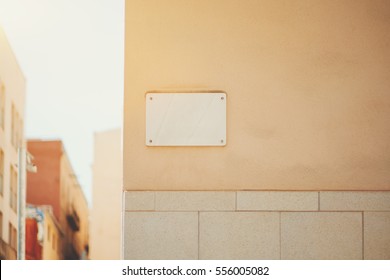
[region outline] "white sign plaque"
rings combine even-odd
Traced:
[[[200,93],[146,93],[146,146],[226,146],[226,111],[227,97],[226,93],[221,92],[215,93]]]

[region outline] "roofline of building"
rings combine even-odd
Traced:
[[[25,83],[27,82],[26,76],[25,76],[20,63],[19,62],[18,58],[16,56],[9,40],[6,31],[2,27],[0,24],[0,33],[2,33],[4,35],[5,39],[5,43],[8,47],[12,56],[12,57],[14,60],[21,75],[22,76]],[[25,91],[24,94],[26,95]]]

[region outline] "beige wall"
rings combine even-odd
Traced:
[[[107,130],[109,131],[96,132],[94,136],[94,159],[92,167],[93,177],[92,202],[90,229],[90,259],[97,260],[114,260],[121,259],[121,230],[122,192],[122,152],[121,143],[122,135],[120,129]]]
[[[11,194],[10,183],[10,171],[11,165],[17,170],[18,153],[17,152],[18,145],[25,146],[24,133],[24,126],[26,81],[24,76],[4,32],[0,26],[0,87],[3,87],[4,99],[4,127],[0,127],[0,148],[4,154],[3,185],[3,190],[0,194],[0,210],[2,213],[3,226],[0,236],[5,243],[9,243],[9,222],[17,230],[17,218],[16,211],[10,208],[10,198]],[[19,117],[16,128],[20,137],[20,143],[17,145],[12,145],[11,140],[11,135],[12,105],[13,105]]]
[[[124,122],[124,259],[390,259],[390,83],[390,2],[377,0],[342,0],[338,1],[230,0],[126,0],[126,11]],[[149,91],[160,92],[208,91],[227,92],[227,145],[223,147],[145,147],[145,93]]]
[[[390,190],[390,68],[390,2],[366,0],[321,1],[195,0],[189,1],[173,0],[126,0],[126,33],[124,127],[124,190],[236,190],[241,189],[276,190]],[[162,148],[145,146],[145,92],[151,90],[163,91],[220,90],[227,92],[227,146],[215,148],[207,147]]]

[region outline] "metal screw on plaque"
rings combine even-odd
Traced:
[[[224,97],[221,97],[221,100],[224,100]]]
[[[221,140],[221,143],[224,143],[224,140]]]
[[[152,143],[152,140],[150,138],[149,143]]]
[[[150,100],[153,100],[153,97],[150,97]]]

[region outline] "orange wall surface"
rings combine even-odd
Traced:
[[[26,250],[25,257],[26,255],[26,260],[41,260],[42,258],[42,247],[38,242],[37,236],[38,232],[38,230],[37,223],[35,219],[27,218],[26,221],[26,237],[25,235],[26,241],[26,245]]]
[[[27,197],[26,199],[28,203],[36,205],[46,205],[48,204],[52,206],[54,214],[59,221],[60,217],[60,158],[62,154],[62,145],[61,141],[41,141],[28,141],[27,146],[27,150],[34,156],[34,164],[38,167],[38,172],[35,173],[27,172],[27,189],[26,193]]]
[[[371,0],[307,1],[257,0],[168,0],[164,1],[144,0],[126,0],[124,126],[124,190],[390,190],[390,1]],[[145,93],[149,91],[189,91],[220,90],[227,93],[227,147],[145,147]]]

